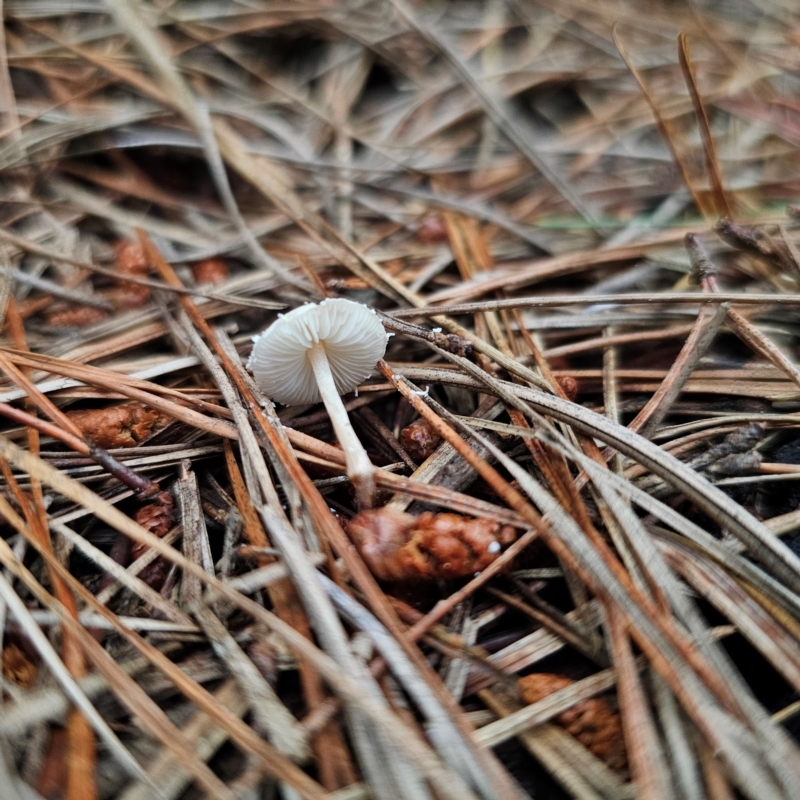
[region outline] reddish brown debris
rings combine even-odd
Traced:
[[[160,538],[164,537],[174,525],[174,499],[170,492],[160,491],[156,497],[155,501],[141,507],[136,513],[134,518],[137,523]],[[169,562],[159,556],[139,573],[139,577],[146,583],[156,589],[160,589],[166,578],[169,568]],[[132,561],[138,560],[148,549],[147,545],[133,542],[130,555]]]
[[[134,518],[137,523],[158,537],[163,537],[168,533],[173,524],[173,513],[174,501],[170,492],[160,491],[153,502],[143,506],[137,511]],[[138,543],[133,545],[133,559],[136,560],[147,547]],[[136,552],[138,547],[140,552]]]
[[[576,400],[579,388],[577,380],[570,376],[564,376],[556,378],[560,387],[568,399],[573,402]]]
[[[130,283],[126,283],[104,292],[104,297],[113,305],[115,309],[122,311],[137,308],[145,304],[150,299],[150,289],[146,286]]]
[[[118,271],[123,274],[141,276],[148,272],[150,265],[143,249],[138,242],[127,240],[122,240],[115,246],[115,261]]]
[[[418,236],[420,240],[426,243],[434,243],[446,241],[449,238],[443,221],[441,215],[437,214],[433,214],[425,217],[420,224],[418,231]]]
[[[123,240],[118,243],[115,249],[115,262],[119,274],[135,277],[145,277],[150,269],[150,263],[140,244],[132,241]],[[103,295],[119,310],[123,310],[137,308],[146,303],[150,296],[150,289],[146,286],[120,281],[117,287],[107,290]]]
[[[30,659],[20,647],[12,643],[4,645],[2,655],[2,673],[5,680],[12,682],[23,688],[30,688],[36,683],[38,668]]]
[[[425,512],[418,517],[405,513],[388,509],[377,509],[360,513],[347,524],[348,532],[371,571],[381,580],[394,581],[414,579],[450,579],[471,576],[489,566],[516,537],[513,529],[488,519],[475,519],[454,514]]]
[[[64,797],[64,789],[67,779],[67,764],[69,745],[67,729],[59,727],[52,727],[39,774],[34,789],[45,800],[57,800]]]
[[[166,416],[139,403],[131,402],[103,409],[92,409],[71,411],[66,414],[81,430],[86,438],[99,447],[105,449],[133,447],[139,444],[150,435],[165,427],[168,420]]]
[[[556,716],[555,721],[609,767],[614,770],[624,772],[627,768],[627,758],[620,715],[607,701],[599,697],[592,697],[577,703],[570,709]],[[560,675],[541,673],[536,673],[519,678],[518,684],[523,702],[530,704],[537,702],[551,694],[572,684],[570,679]]]
[[[426,420],[420,418],[402,429],[400,433],[400,441],[413,460],[419,464],[428,458],[442,442],[441,437],[434,431]]]
[[[54,327],[82,327],[101,322],[108,318],[108,313],[100,309],[87,306],[78,306],[73,308],[66,308],[53,312],[47,316],[47,321],[48,325]]]
[[[225,261],[219,258],[209,258],[191,264],[191,269],[195,279],[198,284],[203,284],[218,285],[224,283],[228,278],[230,274],[229,269]]]

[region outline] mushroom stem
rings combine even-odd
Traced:
[[[356,435],[336,387],[325,350],[324,344],[317,342],[306,353],[312,367],[320,394],[340,445],[344,451],[346,464],[347,476],[355,487],[357,505],[360,510],[369,509],[374,505],[375,482],[374,477],[374,468],[365,449]]]

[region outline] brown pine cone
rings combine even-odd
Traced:
[[[592,697],[577,703],[571,708],[555,717],[555,722],[576,738],[589,750],[610,768],[623,773],[627,768],[627,758],[620,715],[607,701],[600,697]],[[570,685],[573,681],[563,676],[543,673],[535,673],[519,678],[518,683],[523,702],[527,704],[535,703],[553,693]]]
[[[375,576],[381,580],[396,581],[415,579],[451,579],[471,576],[489,566],[515,538],[514,528],[486,519],[476,519],[448,513],[437,514],[426,512],[417,517],[406,513],[385,509],[377,509],[360,513],[348,523],[347,530],[365,561]]]

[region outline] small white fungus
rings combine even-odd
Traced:
[[[343,394],[355,389],[365,376],[369,376],[376,363],[385,354],[386,340],[384,328],[372,309],[347,299],[331,298],[320,303],[301,306],[278,318],[256,341],[247,366],[264,392],[275,401],[288,405],[296,405],[319,402],[320,395],[311,365],[305,354],[315,345],[323,344],[338,393]]]

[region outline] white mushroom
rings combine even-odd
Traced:
[[[254,339],[254,345],[248,364],[259,386],[271,400],[288,405],[323,402],[328,412],[333,428],[345,454],[348,477],[355,486],[357,502],[360,508],[371,507],[374,497],[374,468],[364,448],[353,430],[340,396],[354,389],[370,375],[376,363],[384,355],[388,338],[375,312],[364,305],[344,299],[327,299],[318,304],[306,304],[280,317],[262,334]]]

